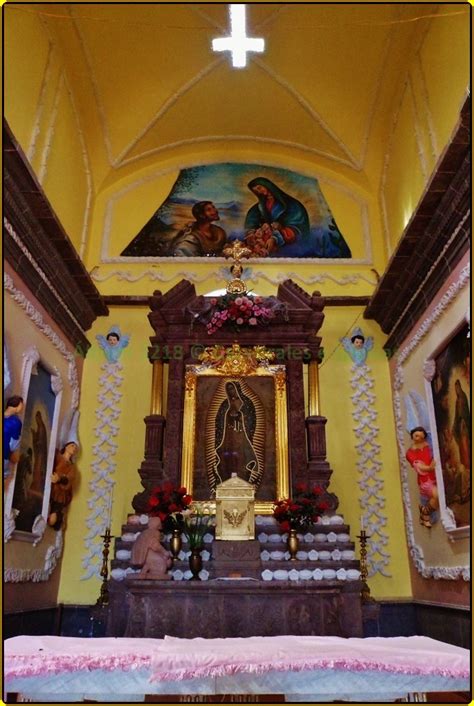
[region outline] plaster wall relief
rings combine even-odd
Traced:
[[[86,520],[87,533],[85,539],[85,552],[82,559],[83,575],[82,580],[98,577],[101,566],[103,545],[101,536],[110,525],[115,481],[113,477],[116,469],[115,457],[118,450],[117,436],[119,431],[119,419],[121,412],[121,402],[123,394],[121,388],[124,378],[122,365],[119,360],[124,348],[128,345],[130,337],[126,334],[122,334],[118,326],[112,326],[105,335],[95,337],[107,360],[102,365],[97,400],[95,436],[99,439],[93,446],[92,478],[89,482],[89,497],[87,501],[88,512]]]
[[[469,521],[465,515],[469,511],[470,493],[470,463],[466,446],[469,409],[465,388],[469,376],[468,363],[461,350],[468,350],[466,307],[470,269],[468,264],[460,267],[419,324],[405,341],[392,366],[394,406],[401,472],[402,493],[405,510],[405,520],[409,551],[415,567],[424,578],[470,580],[468,537],[470,533]],[[423,527],[419,520],[420,489],[412,466],[406,458],[407,448],[411,445],[408,428],[413,425],[423,427],[428,434],[427,440],[431,450],[439,500],[439,509]]]
[[[5,335],[7,343],[10,374],[9,393],[21,394],[25,403],[19,449],[19,460],[5,486],[4,499],[4,535],[5,549],[4,578],[5,582],[47,581],[60,559],[63,545],[63,529],[55,530],[48,526],[51,484],[56,448],[60,441],[60,430],[67,416],[64,411],[65,406],[77,405],[79,398],[79,376],[75,358],[68,343],[53,329],[45,316],[18,286],[9,274],[4,273],[4,289],[9,298],[5,304],[9,321],[24,322],[20,332],[7,329]]]
[[[383,576],[390,577],[389,567],[390,555],[388,551],[387,517],[385,507],[384,481],[381,476],[383,466],[381,458],[381,447],[378,442],[379,428],[377,424],[376,398],[374,392],[375,381],[370,367],[367,363],[368,352],[373,348],[373,337],[365,338],[360,328],[355,328],[350,337],[341,338],[341,343],[353,362],[350,383],[354,391],[351,397],[353,409],[352,416],[355,423],[353,430],[357,440],[355,446],[358,457],[357,467],[360,478],[357,482],[360,489],[359,504],[363,513],[363,527],[370,538],[368,542],[368,565],[369,577],[379,573]]]

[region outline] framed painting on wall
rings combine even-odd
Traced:
[[[62,381],[58,371],[41,359],[38,350],[33,347],[25,352],[22,379],[22,395],[25,402],[25,409],[19,451],[19,460],[16,467],[15,474],[6,499],[5,515],[11,519],[10,527],[14,532],[13,537],[32,540],[35,544],[40,540],[46,527],[49,503],[51,479],[58,428],[59,414],[62,392]]]
[[[469,328],[465,319],[456,325],[451,332],[433,352],[425,362],[425,374],[430,422],[433,433],[433,451],[436,464],[436,474],[439,491],[441,522],[452,538],[469,535],[471,504],[471,417],[469,400],[470,386],[470,347]]]
[[[214,498],[216,486],[234,474],[256,485],[256,495],[255,512],[266,514],[271,513],[274,501],[278,498],[287,497],[289,485],[288,468],[286,386],[284,366],[257,367],[251,374],[239,376],[233,375],[203,366],[189,366],[187,371],[183,425],[183,440],[182,483],[195,500],[209,500]]]

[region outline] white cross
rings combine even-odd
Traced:
[[[231,33],[229,37],[225,37],[217,38],[212,40],[212,47],[214,51],[230,51],[232,55],[232,65],[235,67],[245,67],[247,60],[247,52],[252,51],[260,53],[264,51],[264,38],[251,38],[246,36],[246,4],[230,4],[230,15]]]

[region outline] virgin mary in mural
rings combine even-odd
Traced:
[[[125,257],[199,257],[220,256],[226,243],[235,239],[244,240],[254,257],[265,258],[352,258],[351,251],[338,227],[328,204],[316,179],[284,169],[240,163],[221,163],[181,169],[168,197],[121,253]]]

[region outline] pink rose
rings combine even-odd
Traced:
[[[254,300],[256,304],[260,304],[262,301],[262,297],[258,296],[256,296]]]
[[[235,304],[238,306],[239,306],[243,303],[243,299],[241,297],[237,297],[235,300]]]
[[[253,326],[256,325],[257,325],[257,319],[255,317],[251,317],[249,320],[249,324]]]
[[[213,298],[210,299],[210,304],[214,306],[217,304],[217,299],[213,297]]]
[[[242,325],[244,322],[244,320],[240,317],[236,319],[237,326],[238,325]]]

